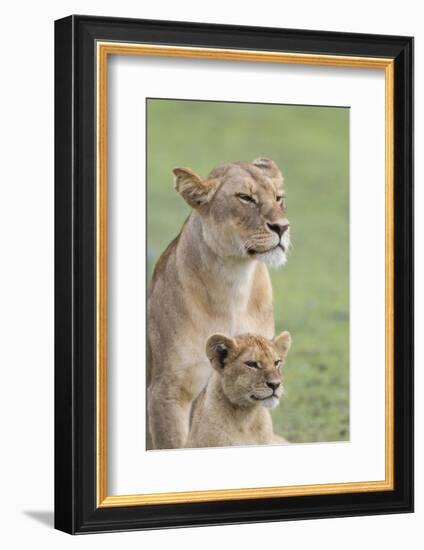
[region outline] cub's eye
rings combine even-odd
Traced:
[[[274,363],[276,368],[280,368],[279,367],[281,364],[281,360],[279,359],[274,362],[276,363]]]
[[[241,193],[237,193],[236,195],[242,202],[256,204],[256,203],[255,199],[251,196],[246,194]]]
[[[254,361],[249,361],[245,362],[245,365],[251,368],[254,368],[259,369],[260,367],[259,363],[258,363]]]

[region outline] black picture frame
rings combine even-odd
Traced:
[[[55,22],[55,528],[72,534],[97,532],[272,521],[409,512],[413,511],[413,39],[409,37],[173,22],[73,15]],[[394,359],[394,490],[386,491],[192,503],[98,508],[96,502],[96,166],[95,43],[100,40],[160,44],[326,54],[340,56],[385,57],[394,59],[394,224],[394,310],[395,314]]]

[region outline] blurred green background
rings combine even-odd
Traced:
[[[275,431],[292,442],[336,441],[349,440],[349,152],[349,109],[341,108],[149,99],[147,107],[147,128],[148,182],[147,205],[148,278],[149,282],[156,261],[169,243],[178,233],[190,209],[174,190],[172,168],[179,166],[190,167],[205,177],[214,166],[224,162],[241,160],[250,161],[262,155],[276,160],[284,175],[293,247],[285,268],[270,271],[273,285],[276,331],[289,330],[294,338],[284,375],[286,394],[273,414]]]

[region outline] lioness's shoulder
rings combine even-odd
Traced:
[[[155,265],[152,277],[151,289],[152,291],[158,279],[165,270],[167,265],[175,250],[176,250],[183,231],[190,217],[187,217],[183,224],[179,233],[170,243],[165,250],[161,255]]]

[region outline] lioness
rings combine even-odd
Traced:
[[[204,351],[204,343],[211,334],[222,330],[231,335],[252,332],[271,338],[274,330],[271,284],[266,266],[279,266],[285,264],[290,240],[282,175],[275,162],[265,158],[258,158],[251,163],[238,162],[219,165],[204,179],[189,168],[174,168],[175,188],[193,209],[179,235],[173,240],[157,262],[153,275],[148,304],[147,360],[148,364],[148,420],[154,448],[179,448],[185,445],[188,433],[191,404],[204,387],[212,370]]]
[[[190,430],[186,446],[191,448],[200,447],[216,447],[238,445],[287,443],[284,439],[274,434],[271,417],[268,410],[277,406],[283,391],[281,380],[281,369],[285,362],[292,338],[288,332],[283,332],[272,341],[256,335],[244,335],[233,338],[220,334],[213,335],[207,340],[206,353],[214,370],[206,386],[194,403]]]

